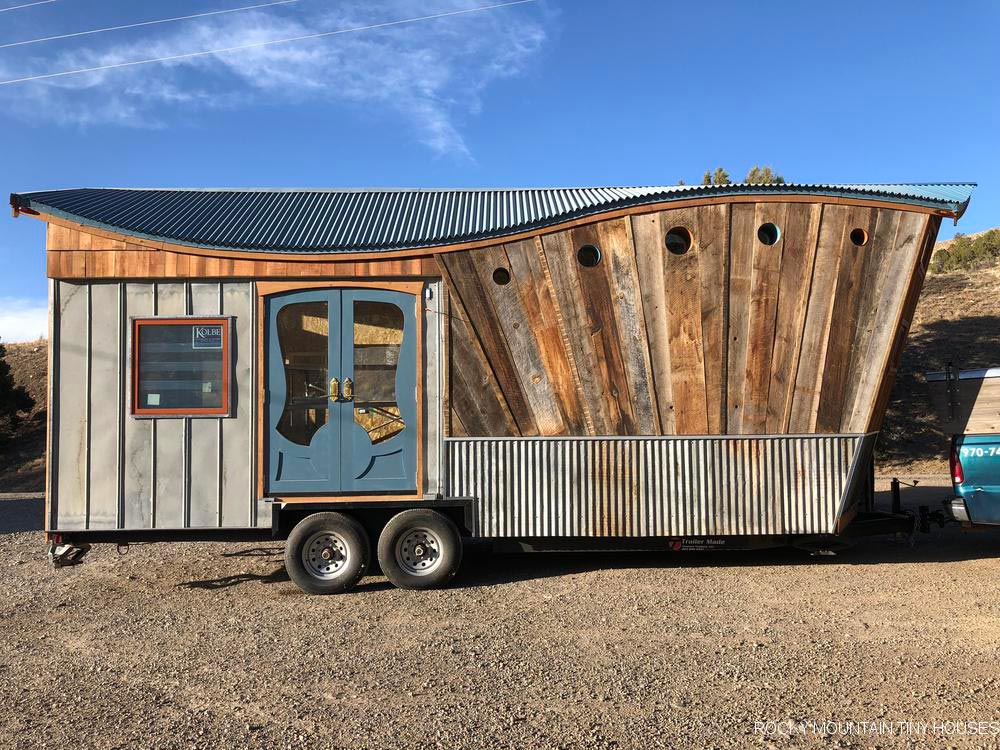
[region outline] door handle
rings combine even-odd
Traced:
[[[353,382],[351,378],[345,378],[343,386],[343,395],[345,401],[351,401],[353,398]]]
[[[329,399],[333,401],[339,401],[340,397],[340,382],[338,378],[334,378],[330,380],[329,391]]]

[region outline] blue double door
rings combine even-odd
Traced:
[[[265,449],[267,492],[313,494],[408,493],[416,491],[418,441],[416,296],[402,292],[370,289],[311,289],[273,295],[266,298]]]

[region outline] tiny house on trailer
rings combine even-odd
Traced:
[[[723,544],[798,543],[849,534],[871,504],[873,446],[940,222],[964,213],[972,184],[811,185],[480,190],[60,190],[12,195],[13,212],[46,221],[51,324],[47,530],[57,558],[78,555],[94,542],[287,538],[286,565],[293,580],[309,592],[343,591],[364,575],[374,554],[392,583],[417,589],[446,582],[459,566],[463,537],[514,540],[533,547],[610,544],[678,548]]]

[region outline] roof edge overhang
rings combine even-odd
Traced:
[[[971,196],[960,202],[950,202],[899,195],[865,193],[857,189],[799,189],[794,185],[764,186],[715,186],[712,190],[654,196],[617,205],[584,210],[549,221],[427,243],[403,244],[384,248],[278,249],[246,248],[185,242],[176,238],[148,234],[101,222],[55,208],[33,199],[31,193],[9,195],[14,217],[24,214],[55,224],[83,230],[93,230],[151,248],[187,254],[229,258],[342,261],[388,259],[429,255],[519,240],[538,234],[547,234],[577,226],[639,213],[731,202],[816,202],[913,210],[959,220],[971,202]],[[952,183],[974,187],[976,183]]]

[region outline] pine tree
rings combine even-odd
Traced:
[[[729,173],[721,167],[717,167],[714,172],[706,171],[703,176],[702,185],[726,185],[731,184]]]
[[[773,171],[770,166],[761,167],[758,165],[754,165],[747,174],[744,182],[748,184],[768,185],[773,184],[784,184],[785,180],[783,176]]]
[[[20,414],[30,411],[35,404],[34,400],[22,386],[16,385],[9,364],[6,360],[6,349],[0,342],[0,443],[9,441],[13,432],[19,424],[21,419]]]

